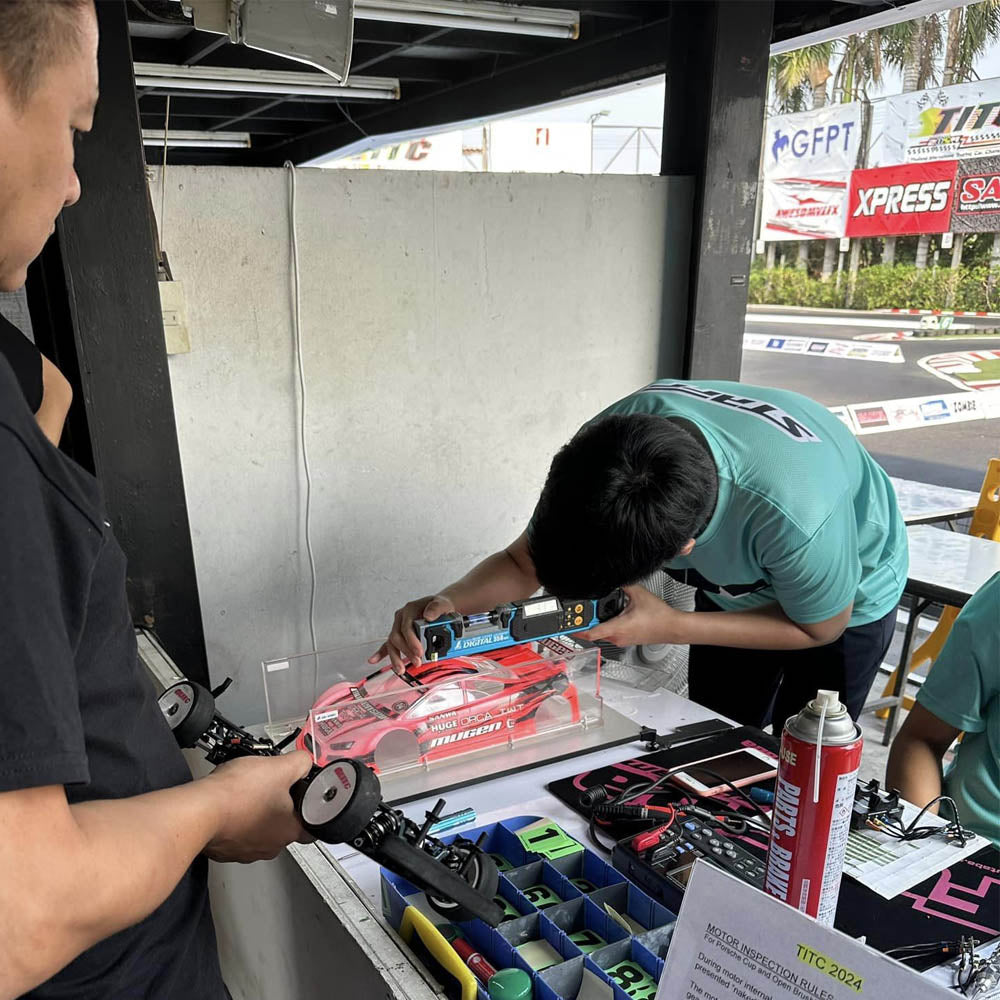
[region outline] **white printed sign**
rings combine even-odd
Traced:
[[[860,104],[837,104],[807,112],[770,117],[766,123],[762,165],[763,179],[761,238],[769,241],[833,238],[843,237],[845,229],[845,208],[849,175],[857,162],[861,112]]]
[[[944,159],[967,159],[1000,154],[1000,79],[989,79],[903,94],[887,99],[881,148],[873,166]]]
[[[789,906],[701,861],[697,862],[683,900],[655,1000],[759,1000],[763,998],[788,998],[792,1000],[847,1000],[858,996],[915,1000],[941,1000],[947,993],[911,970],[831,928],[822,925]]]
[[[800,113],[770,117],[766,123],[763,156],[763,173],[765,178],[812,177],[836,174],[846,175],[856,166],[860,133],[861,105],[856,103],[834,105]]]
[[[845,211],[848,173],[823,177],[768,178],[764,180],[761,225],[761,238],[767,241],[827,238],[840,238],[844,234],[846,222]]]

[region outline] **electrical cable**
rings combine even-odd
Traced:
[[[940,795],[928,802],[905,828],[899,819],[891,821],[881,820],[869,821],[868,825],[892,838],[903,841],[921,840],[942,833],[950,840],[958,840],[962,848],[975,835],[962,825],[957,805],[950,796]],[[944,826],[917,826],[920,820],[930,808],[938,802],[947,803],[952,810],[953,820]]]
[[[167,94],[166,99],[163,153],[160,178],[160,230],[159,239],[161,252],[165,254],[165,190],[168,165],[167,160],[169,137],[169,128],[171,95]]]
[[[301,290],[296,208],[297,204],[296,168],[291,161],[286,161],[285,166],[288,171],[290,180],[289,195],[290,241],[293,294],[293,324],[294,346],[297,364],[299,389],[299,431],[300,451],[305,480],[304,523],[304,534],[310,572],[309,626],[314,660],[314,690],[318,690],[318,646],[316,637],[315,612],[317,585],[316,566],[311,537],[311,512],[312,482],[306,436],[307,397],[301,334]]]
[[[616,804],[622,805],[642,795],[647,795],[655,791],[666,781],[678,773],[689,771],[698,771],[729,787],[732,791],[747,802],[755,812],[761,816],[769,828],[770,824],[770,817],[745,791],[717,773],[703,766],[687,764],[674,768],[662,775],[653,782],[640,783],[625,788],[620,796],[615,799]],[[710,796],[697,795],[698,799],[713,798]]]
[[[580,804],[591,809],[591,814],[588,820],[588,839],[604,853],[610,854],[612,849],[602,842],[597,834],[597,827],[602,811],[609,810],[613,807],[624,807],[635,798],[656,793],[666,781],[676,774],[685,771],[696,770],[727,786],[750,805],[766,824],[766,829],[751,825],[750,820],[758,818],[741,815],[732,810],[713,810],[712,820],[720,822],[726,830],[725,817],[730,816],[740,820],[749,828],[760,833],[770,833],[770,817],[747,793],[727,779],[706,767],[684,764],[672,769],[650,782],[638,782],[624,788],[613,800],[609,801],[608,791],[602,784],[586,790],[580,796]],[[614,818],[624,821],[649,821],[648,813],[646,817],[618,815]],[[646,806],[645,810],[661,811],[660,807]],[[684,812],[684,807],[676,807],[676,812]],[[698,799],[709,799],[712,797],[699,795]]]

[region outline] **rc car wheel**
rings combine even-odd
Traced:
[[[298,803],[298,811],[303,827],[316,838],[328,843],[343,843],[352,841],[361,834],[376,812],[381,800],[381,790],[377,777],[367,766],[350,759],[340,759],[332,762],[305,779],[305,785]]]
[[[448,863],[456,872],[469,859],[463,876],[470,886],[491,900],[496,896],[499,888],[499,872],[492,858],[471,843],[468,847],[461,847],[456,850],[457,857],[452,858]],[[427,893],[427,899],[431,907],[437,912],[447,917],[453,922],[461,923],[473,919],[474,915],[463,907],[449,899]]]
[[[194,681],[184,680],[173,685],[165,690],[158,700],[159,706],[179,745],[184,748],[192,748],[211,725],[215,712],[214,699],[209,691]]]

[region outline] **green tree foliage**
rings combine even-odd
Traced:
[[[955,310],[1000,312],[1000,285],[991,284],[988,266],[976,265],[955,271],[945,267],[919,269],[911,264],[883,265],[877,264],[860,269],[856,276],[852,308],[860,310],[899,308],[943,309],[953,292]],[[847,277],[839,286],[833,281],[823,281],[801,269],[786,267],[767,269],[757,265],[751,270],[748,301],[753,304],[790,305],[817,308],[844,308]]]

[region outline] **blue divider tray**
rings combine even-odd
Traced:
[[[488,834],[482,848],[510,865],[501,871],[499,894],[508,905],[505,920],[496,930],[476,920],[457,925],[464,936],[497,970],[515,966],[530,973],[533,983],[533,1000],[576,1000],[586,969],[612,985],[615,1000],[652,1000],[656,987],[637,985],[635,966],[658,984],[676,916],[582,844],[579,851],[550,861],[525,849],[515,832],[540,819],[535,816],[519,816],[460,834],[474,841],[482,833]],[[397,931],[411,897],[422,897],[421,891],[403,878],[383,869],[381,875],[383,913]],[[538,972],[531,968],[517,949],[532,939],[546,941],[561,960]],[[605,903],[637,925],[630,934],[606,913]],[[485,987],[479,986],[478,1000],[489,1000]],[[431,915],[435,925],[447,923],[445,916]]]

